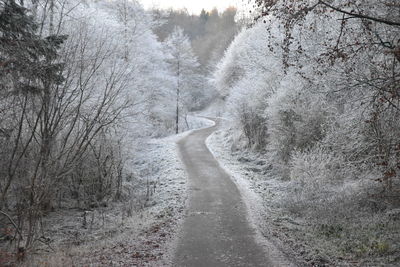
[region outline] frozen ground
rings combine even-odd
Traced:
[[[330,206],[322,201],[319,210],[315,210],[308,216],[301,213],[310,207],[303,207],[293,194],[296,193],[292,183],[277,178],[271,171],[270,161],[262,154],[238,150],[234,144],[232,130],[227,127],[216,132],[208,138],[207,145],[221,164],[231,175],[238,186],[250,212],[250,219],[259,231],[260,242],[271,242],[282,251],[287,257],[296,261],[299,266],[399,266],[400,258],[399,251],[400,223],[400,214],[398,210],[382,211],[376,210],[372,216],[370,210],[362,211],[350,208],[346,211],[347,205],[351,207],[359,205],[355,201],[367,203],[368,199],[363,199],[364,192],[360,190],[356,200],[347,198],[341,195]],[[317,203],[313,204],[318,207]]]
[[[124,182],[124,197],[123,201],[111,203],[106,207],[102,207],[87,211],[74,209],[56,211],[44,218],[42,223],[43,233],[41,249],[28,259],[22,266],[125,266],[165,266],[170,265],[171,257],[174,251],[175,235],[184,211],[187,197],[187,178],[176,149],[176,141],[190,133],[190,131],[162,139],[152,139],[137,145],[133,152],[134,156],[130,165],[134,175]],[[212,122],[205,119],[188,116],[189,127],[194,129],[212,125]]]
[[[107,206],[87,211],[74,209],[57,211],[44,218],[42,222],[43,234],[40,241],[42,245],[37,254],[27,260],[24,266],[171,266],[177,242],[177,233],[180,232],[187,202],[188,192],[187,178],[176,149],[176,142],[190,133],[190,131],[176,136],[149,140],[137,146],[133,152],[135,156],[130,164],[134,174],[131,178],[126,180],[124,186],[125,197],[123,201],[112,203]],[[346,206],[348,200],[343,197],[339,205],[321,206],[325,213],[319,211],[319,216],[311,218],[300,214],[304,209],[293,196],[293,203],[288,203],[288,196],[293,188],[290,182],[277,179],[271,172],[269,161],[263,154],[257,154],[247,151],[240,151],[233,145],[232,132],[225,128],[208,137],[207,145],[227,173],[231,175],[238,187],[249,212],[248,218],[253,228],[257,229],[257,241],[267,249],[274,262],[287,258],[301,266],[399,266],[400,258],[400,210],[379,211],[379,203],[375,204],[377,209],[370,217],[370,210],[345,218],[349,213],[337,208]],[[191,116],[188,123],[191,128],[200,128],[213,124],[208,120]]]

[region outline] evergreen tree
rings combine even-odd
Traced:
[[[204,26],[207,21],[208,21],[209,17],[209,13],[204,10],[206,9],[202,9],[201,13],[200,14],[200,23]]]
[[[16,92],[38,92],[45,87],[52,83],[60,83],[62,80],[61,70],[63,65],[55,62],[58,56],[57,51],[67,36],[62,36],[52,35],[42,39],[37,33],[38,26],[35,22],[32,16],[28,15],[28,10],[13,0],[8,0],[3,5],[0,15],[0,78],[2,81],[1,88]]]
[[[41,181],[46,177],[51,177],[50,172],[51,151],[55,145],[56,130],[57,126],[54,122],[54,112],[58,107],[55,99],[59,97],[56,89],[64,80],[62,73],[65,64],[60,63],[58,51],[65,40],[67,36],[53,35],[42,37],[38,32],[38,25],[27,9],[13,0],[4,1],[0,11],[0,84],[2,104],[11,103],[8,107],[12,110],[0,125],[0,132],[10,131],[8,139],[13,140],[12,145],[8,147],[10,153],[1,155],[6,159],[6,167],[0,188],[0,209],[7,206],[7,197],[18,174],[21,170],[20,166],[22,158],[27,157],[29,148],[38,151],[36,158],[37,162],[35,170],[31,172],[34,177],[30,182],[32,188],[26,196],[25,202],[29,224],[25,246],[29,247],[33,242],[37,224],[41,212],[39,207],[46,205],[44,196],[49,193]],[[29,137],[23,135],[30,131]],[[23,175],[25,179],[29,175]]]

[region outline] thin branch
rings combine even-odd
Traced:
[[[8,218],[8,219],[13,225],[19,235],[22,241],[23,237],[17,225],[11,217],[6,213],[0,210],[0,214],[1,214]]]
[[[364,19],[366,19],[381,23],[393,26],[400,26],[400,22],[398,22],[387,20],[381,18],[377,18],[362,14],[353,13],[348,11],[346,11],[331,5],[323,1],[319,1],[318,3],[326,6],[338,12],[349,15],[353,17]]]

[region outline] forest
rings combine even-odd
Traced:
[[[203,10],[198,14],[191,14],[186,10],[145,9],[137,0],[0,0],[0,266],[174,266],[173,251],[168,251],[178,236],[193,194],[188,169],[182,162],[182,156],[175,144],[198,129],[212,125],[211,118],[219,127],[205,142],[216,159],[232,177],[241,194],[255,228],[297,266],[397,266],[400,262],[400,6],[399,0],[243,0],[240,6],[221,10]],[[132,243],[125,245],[128,234]]]

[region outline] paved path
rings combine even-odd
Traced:
[[[173,266],[201,267],[236,266],[272,266],[264,251],[255,241],[255,235],[246,218],[247,211],[236,186],[226,172],[222,169],[205,144],[205,139],[218,128],[218,120],[216,126],[195,131],[177,143],[189,177],[189,193],[188,214],[183,224],[181,236],[179,240]]]

